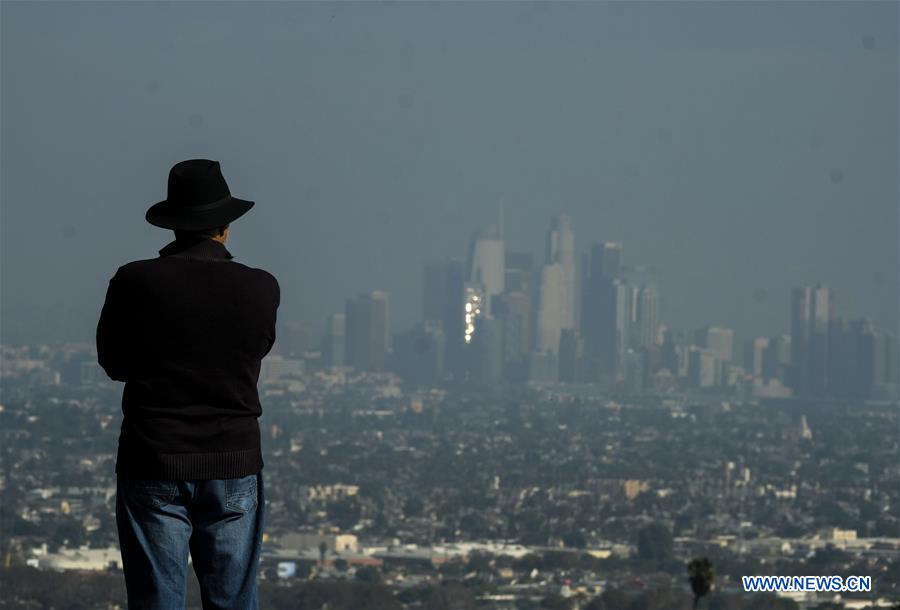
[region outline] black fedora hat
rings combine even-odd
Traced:
[[[233,197],[222,174],[219,162],[205,159],[190,159],[175,164],[169,172],[167,199],[154,204],[146,212],[146,219],[149,223],[162,228],[189,231],[209,229],[225,225],[241,216],[251,209],[255,202]]]

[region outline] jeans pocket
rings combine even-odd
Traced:
[[[129,479],[125,482],[127,496],[131,499],[145,506],[152,508],[162,508],[172,502],[178,492],[177,482],[165,480],[139,479]]]
[[[253,509],[256,505],[258,501],[257,496],[257,475],[253,474],[244,477],[225,479],[225,503],[226,509],[239,512],[245,513]]]

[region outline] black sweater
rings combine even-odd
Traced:
[[[262,414],[257,385],[262,360],[275,342],[276,313],[280,302],[280,285],[271,273],[236,262],[222,243],[209,239],[187,241],[175,240],[159,251],[160,257],[130,262],[120,267],[111,279],[97,329],[98,362],[112,379],[125,382],[122,405],[124,415],[119,440],[116,473],[119,478],[190,480],[234,478],[256,473],[263,467],[257,418]]]

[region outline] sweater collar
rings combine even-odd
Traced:
[[[207,258],[228,260],[234,258],[223,244],[219,241],[208,238],[191,238],[187,239],[178,239],[174,240],[158,251],[161,256],[169,256],[174,255],[187,258]]]

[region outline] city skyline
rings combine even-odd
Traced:
[[[322,335],[295,322],[281,322],[282,335],[274,351],[289,369],[334,371],[348,367],[357,372],[395,372],[410,386],[506,388],[525,383],[577,383],[638,396],[687,388],[732,392],[737,396],[897,399],[900,354],[896,335],[865,314],[854,316],[838,308],[836,292],[823,281],[794,286],[783,302],[791,321],[788,329],[770,329],[758,336],[742,337],[730,327],[709,319],[694,327],[677,327],[660,314],[661,295],[654,267],[628,266],[625,244],[612,241],[591,243],[576,272],[571,220],[565,215],[551,217],[543,263],[531,253],[510,251],[502,239],[501,223],[472,232],[467,259],[424,260],[420,277],[420,315],[413,325],[392,328],[388,293],[379,289],[347,298],[345,314],[331,313]],[[564,274],[562,261],[567,261],[572,270]]]
[[[734,328],[715,319],[702,321],[693,326],[681,326],[670,323],[659,314],[660,303],[665,303],[665,297],[656,289],[658,269],[655,265],[649,265],[654,280],[649,287],[653,294],[653,313],[655,321],[664,328],[682,330],[692,332],[709,326],[722,326],[734,331],[739,339],[735,344],[735,355],[746,342],[792,334],[796,325],[795,301],[798,290],[815,291],[820,287],[828,291],[829,299],[825,316],[826,321],[835,315],[843,319],[845,323],[866,320],[872,323],[877,331],[897,337],[897,333],[893,331],[889,327],[865,312],[858,312],[850,314],[840,308],[840,298],[828,282],[820,279],[806,282],[790,288],[789,292],[792,299],[786,325],[782,328],[769,330],[758,335],[748,336],[742,334]],[[623,254],[622,241],[595,241],[590,243],[580,257],[581,261],[574,275],[576,300],[582,300],[582,305],[577,309],[580,316],[585,296],[582,292],[588,287],[589,279],[583,275],[593,257],[597,256],[596,251],[601,248],[614,247],[618,250],[617,260],[614,264],[623,278],[630,272],[635,271],[639,273],[648,268],[643,265],[628,265]],[[470,277],[480,274],[481,270],[473,263],[473,252],[477,252],[478,241],[487,241],[492,244],[499,244],[493,249],[503,257],[526,254],[533,260],[533,252],[514,251],[507,248],[497,225],[487,225],[487,229],[476,230],[471,234],[468,258],[460,256],[449,256],[446,260],[465,262],[467,273]],[[306,324],[283,315],[279,315],[279,331],[291,327],[300,329],[309,337],[316,337],[314,344],[321,347],[325,345],[318,340],[327,341],[331,327],[336,316],[345,317],[343,312],[334,311],[327,314],[325,319],[320,326]],[[419,316],[405,322],[400,326],[392,324],[389,315],[385,321],[385,350],[390,351],[392,337],[406,331],[412,331],[428,319],[427,315],[422,316],[422,311],[428,311],[428,297],[424,285],[420,285],[414,291],[418,293],[420,301],[418,309]],[[546,262],[542,267],[546,270],[546,266],[554,267],[551,253],[551,243],[557,230],[556,224],[562,218],[567,223],[569,218],[565,213],[550,217],[551,227],[545,234]],[[375,286],[369,291],[357,291],[357,296],[348,296],[344,299],[349,309],[351,302],[375,295],[379,298],[389,299],[390,293]],[[645,282],[629,282],[629,286],[635,290],[635,296],[644,294]],[[572,328],[589,333],[581,324],[561,323],[556,331]],[[558,279],[554,274],[554,291],[567,292],[563,287],[561,273]],[[499,296],[503,294],[503,277],[499,278],[499,285],[493,292],[488,291],[489,296]],[[534,269],[537,273],[534,279],[539,291],[541,284],[541,265],[535,265]],[[658,327],[654,325],[654,328],[637,331],[643,336],[655,332]],[[4,340],[4,343],[13,345],[30,343]],[[426,268],[435,263],[435,258],[423,262]],[[532,331],[536,334],[536,342],[540,321]],[[537,307],[541,298],[539,294],[534,300]],[[632,307],[641,307],[636,300]],[[498,272],[503,275],[502,263]],[[540,315],[538,307],[534,315]],[[486,303],[490,304],[490,299],[485,299]],[[383,362],[378,368],[384,368]]]
[[[805,2],[537,1],[39,2],[0,0],[0,429],[0,607],[123,608],[145,593],[131,585],[148,519],[171,515],[182,565],[189,550],[185,610],[228,601],[209,566],[232,564],[266,608],[357,610],[618,610],[900,608],[900,1],[867,0]],[[171,226],[218,228],[230,218],[230,230],[173,259]],[[147,210],[165,198],[188,216],[156,218]],[[219,525],[232,523],[256,538],[251,549]],[[226,187],[247,214],[224,216]],[[242,276],[225,290],[218,271]],[[225,561],[243,548],[254,561]],[[173,582],[164,605],[182,596]],[[764,579],[778,591],[757,592]]]
[[[696,326],[681,326],[664,319],[658,312],[659,301],[665,299],[658,287],[658,267],[630,264],[621,241],[594,241],[589,244],[576,267],[574,282],[575,301],[583,300],[578,313],[585,307],[583,291],[589,288],[590,277],[584,275],[585,270],[590,268],[592,256],[595,264],[600,263],[602,250],[613,248],[617,251],[613,276],[623,278],[635,291],[636,298],[652,300],[644,306],[653,308],[653,318],[667,327],[689,330],[711,325],[735,328],[721,322],[719,318],[700,320]],[[428,291],[429,268],[442,265],[449,261],[457,261],[464,264],[467,269],[468,281],[473,281],[482,270],[472,263],[471,253],[468,260],[463,256],[449,256],[444,259],[424,259],[421,264],[425,269],[424,279],[420,273],[420,280],[412,290],[418,294],[418,298],[415,317],[389,326],[389,332],[396,333],[410,330],[426,319],[439,319],[439,315],[429,317],[429,311],[441,312],[441,303],[429,298],[432,291]],[[791,287],[783,296],[786,324],[782,327],[765,330],[760,336],[776,336],[780,334],[790,334],[795,321],[788,300],[799,290],[821,286],[829,291],[829,304],[824,315],[828,318],[830,313],[848,320],[866,318],[872,321],[879,330],[893,334],[889,324],[884,324],[865,311],[851,312],[841,309],[842,298],[825,278],[816,278]],[[535,282],[539,291],[541,267],[551,263],[537,264],[533,253],[506,248],[504,240],[492,235],[486,240],[497,245],[492,257],[508,261],[510,256],[528,255],[532,271],[536,272]],[[304,326],[304,330],[320,336],[327,333],[327,320],[338,312],[328,313],[320,329],[316,326]],[[488,231],[477,230],[472,233],[469,251],[472,252],[478,242],[497,225],[490,225]],[[505,293],[501,276],[497,289],[486,291],[490,296],[498,296]],[[567,328],[583,328],[581,322],[563,323],[559,330]],[[492,276],[504,275],[505,266],[501,262],[498,269]],[[655,332],[653,328],[637,331],[643,336]],[[370,292],[390,293],[375,285]],[[296,319],[281,320],[281,324],[298,324]],[[563,283],[553,289],[564,293]],[[551,217],[551,225],[559,217],[568,218],[564,215]],[[653,279],[648,282],[644,276],[648,272]],[[754,339],[759,336],[745,336],[744,339]],[[551,228],[546,234],[553,234],[556,230]],[[632,307],[641,307],[636,300]],[[636,279],[630,278],[631,274],[638,275]],[[539,303],[540,295],[533,298]],[[486,313],[490,313],[490,304]]]
[[[842,299],[838,307],[850,316],[869,315],[883,328],[898,331],[897,14],[894,3],[608,3],[557,4],[401,3],[364,5],[307,3],[184,5],[129,3],[3,3],[3,84],[2,277],[0,334],[8,341],[89,340],[108,279],[126,261],[151,257],[172,237],[143,222],[146,207],[164,197],[166,173],[181,158],[218,157],[234,194],[258,201],[254,211],[233,226],[228,246],[239,261],[272,270],[285,287],[282,318],[318,330],[349,294],[378,289],[391,293],[396,330],[416,324],[421,259],[462,255],[471,231],[493,221],[503,200],[507,248],[543,257],[548,217],[564,213],[572,217],[578,261],[592,240],[627,243],[630,265],[657,266],[665,316],[674,326],[693,327],[714,319],[748,337],[790,326],[781,295],[804,283],[826,281]],[[39,226],[47,239],[42,249],[32,247]],[[35,171],[53,165],[53,178]]]

